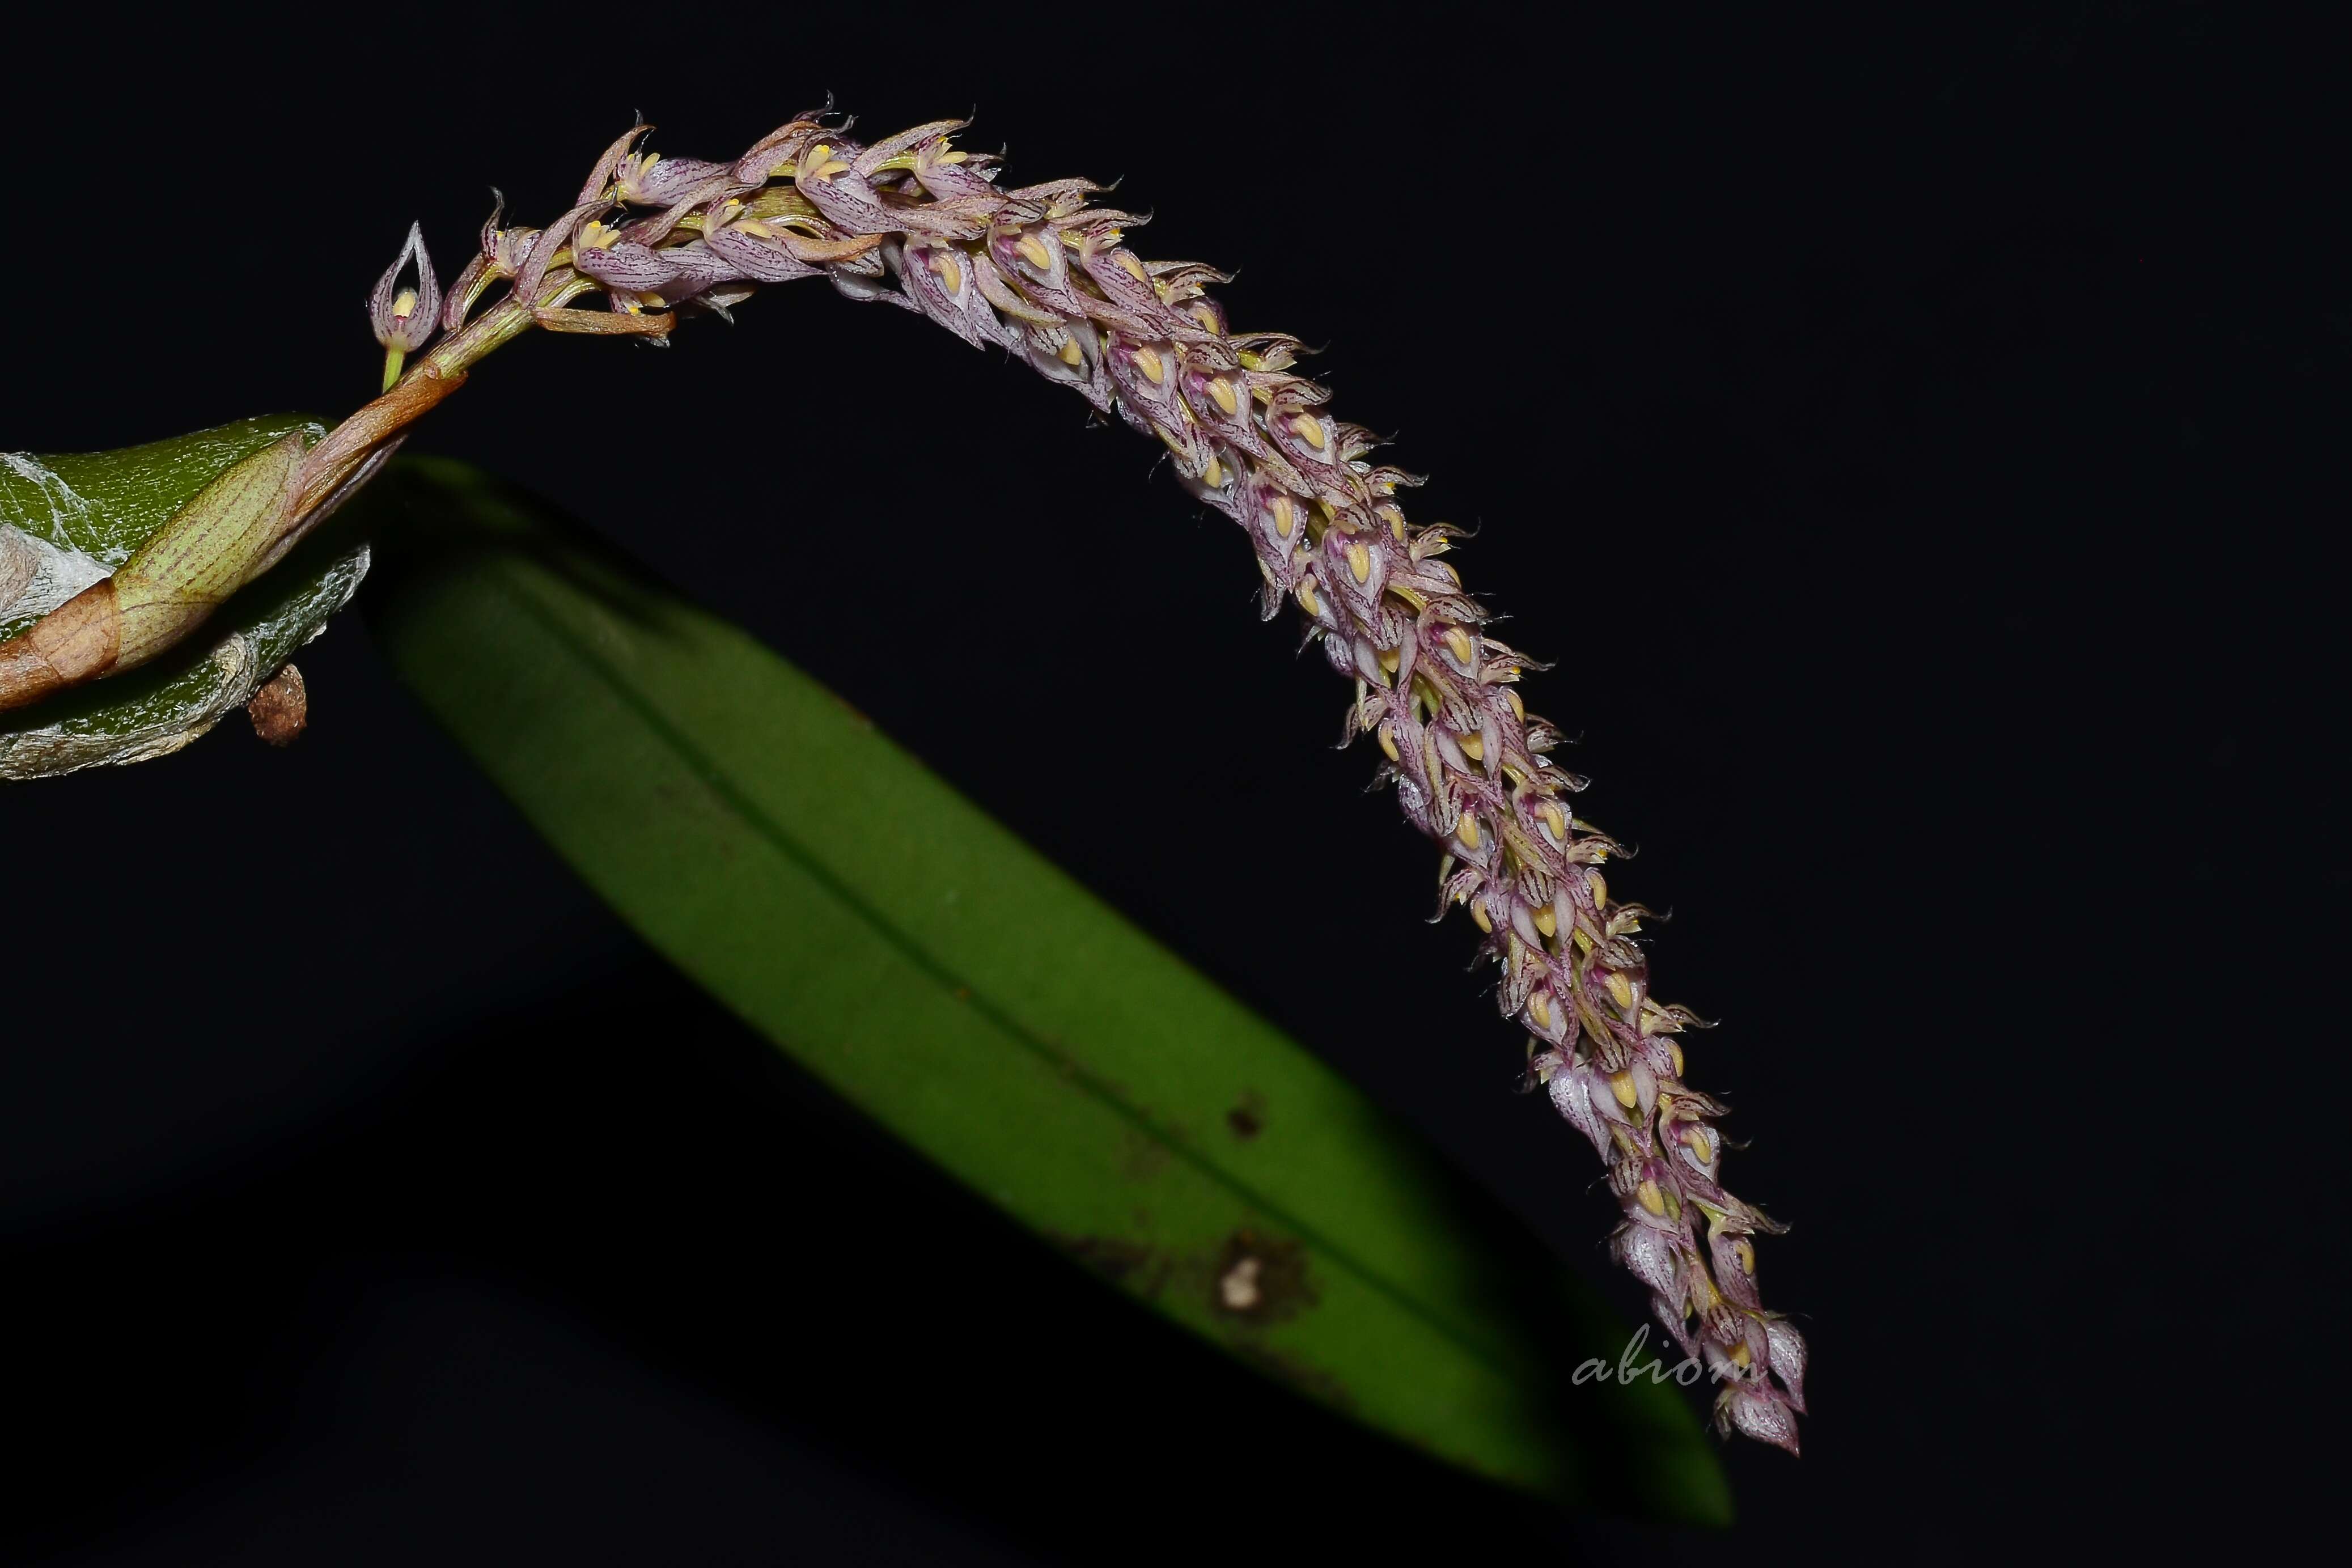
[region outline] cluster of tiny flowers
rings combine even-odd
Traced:
[[[823,275],[845,294],[918,310],[975,346],[997,346],[1164,444],[1186,489],[1241,526],[1259,560],[1266,616],[1294,602],[1334,668],[1356,684],[1346,730],[1375,736],[1407,817],[1443,848],[1442,900],[1466,906],[1499,973],[1499,1009],[1530,1035],[1530,1077],[1595,1147],[1624,1213],[1612,1251],[1647,1287],[1663,1324],[1720,1380],[1717,1424],[1795,1451],[1806,1346],[1794,1326],[1760,1304],[1753,1237],[1784,1228],[1720,1186],[1722,1104],[1685,1086],[1678,1034],[1699,1020],[1651,996],[1637,904],[1612,902],[1601,867],[1619,847],[1568,808],[1583,782],[1548,759],[1561,734],[1525,709],[1516,683],[1538,664],[1486,632],[1488,616],[1443,558],[1456,531],[1409,523],[1395,497],[1417,479],[1371,460],[1372,436],[1330,416],[1324,389],[1292,372],[1302,347],[1286,334],[1234,332],[1208,289],[1227,278],[1201,263],[1144,261],[1123,240],[1142,219],[1095,204],[1104,189],[1084,179],[1002,189],[993,158],[950,145],[963,121],[937,121],[862,146],[823,113],[785,124],[730,164],[635,152],[640,128],[607,150],[571,210],[545,231],[503,226],[495,212],[477,254],[447,294],[441,325],[457,329],[489,286],[511,279],[516,297],[551,314],[583,292],[601,291],[615,320],[608,330],[667,330],[666,312],[684,304],[723,311],[761,284]],[[378,337],[413,350],[409,320],[432,289],[430,265],[411,241],[424,279],[413,300],[385,283]]]

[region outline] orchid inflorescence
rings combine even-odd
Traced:
[[[1523,706],[1517,683],[1539,663],[1486,633],[1490,616],[1444,559],[1458,531],[1408,522],[1396,496],[1419,479],[1374,460],[1371,433],[1330,416],[1326,390],[1294,372],[1303,347],[1281,332],[1234,332],[1208,289],[1228,279],[1201,263],[1143,261],[1124,241],[1143,218],[1095,203],[1106,190],[1082,178],[1001,189],[996,158],[951,145],[964,121],[939,121],[861,146],[835,115],[797,117],[728,163],[642,152],[640,125],[604,151],[571,208],[543,230],[505,224],[501,199],[469,261],[444,295],[415,229],[368,305],[388,389],[278,478],[272,538],[289,540],[376,467],[415,418],[462,382],[471,363],[531,326],[667,341],[681,309],[725,313],[761,285],[823,276],[845,295],[918,310],[975,346],[997,346],[1164,444],[1184,488],[1242,527],[1259,560],[1265,616],[1293,602],[1334,668],[1355,682],[1345,730],[1374,736],[1407,817],[1442,848],[1441,903],[1466,906],[1499,973],[1499,1009],[1529,1034],[1529,1078],[1594,1145],[1625,1215],[1612,1244],[1679,1344],[1721,1380],[1717,1425],[1796,1451],[1805,1344],[1792,1324],[1760,1305],[1753,1237],[1785,1228],[1721,1187],[1720,1102],[1685,1085],[1680,1034],[1699,1020],[1651,995],[1639,904],[1612,901],[1601,868],[1620,847],[1569,808],[1585,782],[1549,760],[1562,735]],[[83,678],[51,658],[33,673]]]

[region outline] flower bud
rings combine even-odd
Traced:
[[[1648,1287],[1654,1296],[1673,1301],[1682,1294],[1680,1258],[1672,1240],[1656,1227],[1629,1223],[1621,1226],[1612,1239],[1612,1249],[1619,1262]]]
[[[1805,1412],[1802,1383],[1807,1359],[1807,1349],[1804,1340],[1795,1328],[1783,1318],[1768,1316],[1763,1322],[1769,1350],[1771,1373],[1787,1387],[1787,1403],[1801,1415]]]
[[[1727,1387],[1718,1399],[1716,1416],[1718,1431],[1737,1430],[1754,1439],[1779,1447],[1793,1455],[1799,1453],[1800,1442],[1795,1417],[1788,1405],[1771,1392],[1750,1385],[1736,1384]]]

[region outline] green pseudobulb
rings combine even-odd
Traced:
[[[152,662],[0,716],[0,781],[22,780],[169,755],[239,708],[350,599],[369,567],[365,543],[322,534],[233,598],[187,641]],[[0,454],[0,638],[15,635],[91,584],[110,575],[160,527],[224,470],[296,430],[316,438],[322,427],[298,416],[253,418],[154,443],[109,452],[47,457]]]

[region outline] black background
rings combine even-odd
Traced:
[[[2326,1496],[2342,1356],[2332,958],[2345,844],[2328,816],[2341,596],[2317,542],[2340,531],[2352,336],[2342,37],[2292,11],[2094,1],[1904,15],[1225,15],[1078,5],[845,13],[705,8],[136,22],[88,9],[11,33],[4,445],[36,451],[121,445],[280,407],[340,414],[374,390],[362,300],[415,217],[451,275],[495,184],[543,221],[636,108],[667,152],[723,157],[831,90],[871,134],[974,107],[1017,182],[1089,172],[1159,215],[1141,248],[1237,266],[1233,316],[1332,346],[1313,368],[1431,484],[1412,510],[1484,528],[1459,563],[1556,670],[1529,697],[1581,742],[1585,813],[1643,850],[1613,883],[1678,915],[1654,945],[1661,990],[1727,1022],[1695,1045],[1693,1079],[1737,1100],[1732,1185],[1797,1226],[1763,1255],[1768,1300],[1802,1313],[1816,1351],[1805,1458],[1728,1448],[1744,1516],[1731,1541],[1548,1513],[1437,1471],[1265,1388],[1072,1271],[849,1120],[630,942],[399,691],[354,617],[306,653],[314,726],[282,755],[231,726],[169,763],[11,790],[0,801],[0,1314],[8,1462],[0,1553],[20,1561],[1255,1561],[1408,1545],[1454,1557],[1958,1561],[1978,1550],[2254,1548]],[[545,338],[499,354],[417,437],[550,495],[826,680],[1031,841],[1420,1126],[1635,1312],[1597,1245],[1612,1220],[1580,1140],[1514,1087],[1519,1044],[1461,973],[1467,928],[1424,926],[1430,859],[1332,738],[1346,690],[1255,616],[1243,545],[1076,400],[917,320],[801,285],[681,332],[675,349]]]

